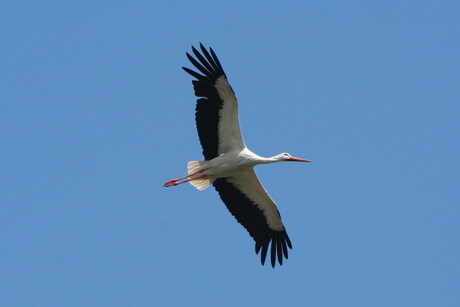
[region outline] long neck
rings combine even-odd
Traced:
[[[247,164],[254,165],[254,166],[260,164],[268,164],[278,162],[280,162],[280,155],[278,155],[271,157],[265,158],[267,157],[262,157],[258,155],[246,148],[241,152],[242,159],[243,157]]]
[[[266,158],[267,157],[262,157],[259,156],[253,160],[257,163],[254,164],[268,164],[277,162],[281,162],[281,159],[280,161],[279,156],[275,156]]]

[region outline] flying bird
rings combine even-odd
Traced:
[[[200,142],[203,149],[204,161],[188,161],[188,175],[183,177],[171,180],[165,183],[163,187],[171,187],[188,182],[200,190],[204,190],[212,184],[217,191],[230,212],[236,219],[249,233],[255,241],[255,250],[258,255],[261,251],[261,263],[264,264],[269,247],[271,242],[271,266],[275,268],[276,258],[281,266],[284,258],[288,259],[288,247],[292,250],[292,245],[281,218],[278,208],[259,180],[254,170],[254,165],[288,161],[307,162],[312,161],[295,157],[287,153],[282,153],[272,157],[266,158],[259,156],[248,149],[243,139],[239,121],[238,108],[238,100],[217,57],[212,48],[207,49],[200,43],[201,53],[192,46],[192,50],[196,59],[186,52],[186,55],[197,71],[182,67],[185,71],[196,79],[192,81],[197,99],[195,118]]]

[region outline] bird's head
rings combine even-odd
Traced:
[[[296,157],[294,157],[288,153],[282,153],[277,156],[277,157],[279,160],[280,161],[289,161],[306,162],[313,162],[310,160],[304,159]]]

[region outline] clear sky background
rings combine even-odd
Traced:
[[[0,306],[460,306],[460,85],[460,1],[453,1],[144,1],[2,1],[0,9]],[[190,77],[179,68],[189,65],[184,53],[200,42],[215,49],[240,100],[240,117],[246,142],[255,153],[268,157],[285,151],[315,161],[311,164],[283,163],[256,168],[260,178],[278,204],[294,247],[283,267],[261,266],[251,238],[227,211],[213,188],[201,192],[189,185],[163,189],[163,182],[186,174],[186,161],[202,159],[194,121],[195,100]]]

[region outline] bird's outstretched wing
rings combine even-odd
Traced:
[[[260,182],[254,170],[246,171],[232,177],[216,179],[213,184],[228,209],[241,225],[244,226],[251,236],[255,241],[255,248],[257,255],[261,250],[261,261],[263,266],[265,261],[270,242],[271,242],[271,263],[274,268],[277,258],[280,265],[282,265],[283,257],[288,258],[288,247],[292,249],[292,245],[288,235],[283,225],[279,212],[275,203],[268,194]]]
[[[187,52],[187,57],[199,72],[194,71],[188,68],[181,67],[188,73],[197,79],[192,81],[196,97],[204,97],[197,100],[196,111],[196,123],[200,141],[203,149],[203,154],[206,160],[211,160],[219,155],[234,150],[246,148],[240,128],[238,112],[238,101],[228,81],[224,71],[214,51],[210,47],[208,52],[204,46],[200,44],[201,54],[196,48],[191,47],[196,59]]]

